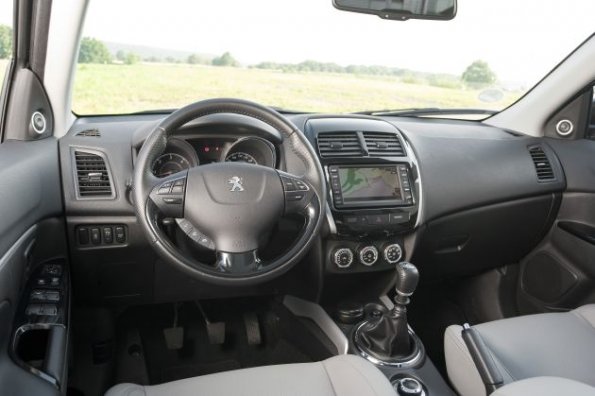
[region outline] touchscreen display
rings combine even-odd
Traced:
[[[376,167],[343,167],[339,168],[339,179],[344,203],[376,200],[382,200],[401,201],[402,197],[401,188],[396,166],[380,166]]]

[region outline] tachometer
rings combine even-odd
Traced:
[[[253,156],[249,154],[242,152],[234,152],[226,157],[225,160],[227,162],[242,162],[252,164],[257,164],[257,162]]]
[[[190,168],[190,164],[188,160],[179,154],[173,153],[167,153],[162,155],[156,159],[153,165],[153,172],[155,176],[160,177],[165,177],[170,175]]]

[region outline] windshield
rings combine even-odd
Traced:
[[[77,114],[115,114],[177,108],[198,100],[217,97],[242,98],[285,109],[308,112],[349,112],[427,107],[500,110],[514,102],[593,32],[594,0],[575,0],[570,7],[553,0],[458,0],[458,14],[454,20],[445,22],[411,20],[405,22],[387,21],[374,16],[340,11],[334,8],[331,0],[304,0],[290,3],[276,0],[187,1],[95,0],[90,3],[83,32],[73,95],[73,111]]]

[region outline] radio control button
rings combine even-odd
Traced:
[[[379,214],[381,215],[368,215],[367,218],[367,223],[370,225],[385,225],[389,224],[389,215]]]
[[[410,220],[410,216],[409,213],[405,212],[400,212],[396,213],[391,213],[390,216],[390,224],[397,224],[406,223]]]

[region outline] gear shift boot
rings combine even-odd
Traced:
[[[387,364],[402,362],[409,362],[416,357],[423,358],[423,347],[420,341],[408,327],[406,306],[418,283],[419,275],[417,268],[412,263],[402,262],[396,265],[395,306],[391,311],[383,313],[379,318],[369,320],[359,325],[354,334],[354,339],[356,346],[363,355],[374,358],[380,362]]]

